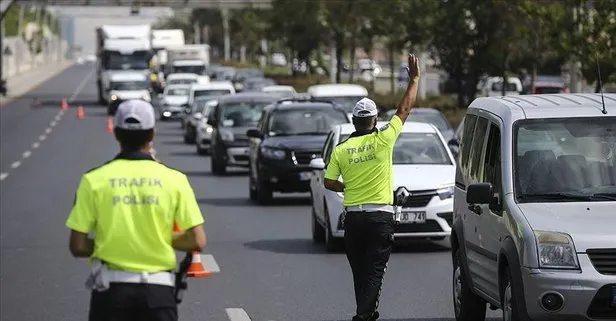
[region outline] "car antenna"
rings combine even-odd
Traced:
[[[600,71],[600,66],[599,62],[598,55],[596,55],[596,61],[598,77],[599,86],[602,103],[602,112],[603,114],[607,114],[606,105],[605,105],[603,89],[602,85],[602,81]]]

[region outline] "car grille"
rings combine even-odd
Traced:
[[[308,165],[312,159],[321,157],[320,155],[320,151],[295,151],[293,152],[292,153],[292,160],[293,158],[295,164],[302,165]]]
[[[440,232],[444,232],[436,220],[427,219],[425,223],[421,224],[396,224],[395,229],[395,233],[421,233]]]
[[[586,252],[588,255],[591,262],[597,271],[602,274],[611,275],[616,275],[616,248],[614,249],[590,249]]]
[[[608,284],[599,289],[596,294],[588,308],[587,312],[588,316],[594,319],[598,319],[613,320],[616,318],[616,310],[612,304],[612,288],[616,286],[616,284]]]
[[[438,195],[435,190],[428,190],[424,191],[409,191],[413,196],[408,197],[406,201],[403,205],[403,207],[408,208],[416,208],[423,207],[427,206],[434,196]],[[394,191],[394,200],[396,199]]]

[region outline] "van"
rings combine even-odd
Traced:
[[[322,84],[310,86],[307,90],[307,93],[313,98],[327,100],[341,107],[346,111],[350,119],[352,116],[352,110],[356,103],[363,98],[368,96],[368,90],[363,86],[352,84]]]
[[[451,241],[453,261],[453,304],[457,321],[485,321],[487,303],[493,310],[501,308],[504,320],[583,320],[616,319],[616,94],[544,94],[537,95],[478,98],[471,103],[465,116],[454,193],[454,213]]]
[[[196,97],[211,96],[218,96],[230,94],[235,94],[235,89],[232,83],[228,81],[215,81],[205,84],[193,83],[190,88],[188,99],[187,106],[191,106],[194,102]]]

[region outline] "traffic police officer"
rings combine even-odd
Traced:
[[[89,316],[89,321],[143,320],[154,321],[174,321],[178,319],[174,291],[176,260],[175,250],[184,251],[201,251],[207,240],[202,225],[204,221],[192,189],[186,175],[155,160],[150,153],[154,135],[155,111],[149,103],[139,100],[129,100],[120,104],[115,115],[115,135],[122,151],[112,160],[85,173],[82,177],[77,190],[72,210],[65,225],[70,229],[70,250],[74,257],[90,257],[92,262],[92,272],[87,282],[88,288],[92,289]],[[185,232],[173,233],[174,221]],[[88,237],[89,232],[95,232],[93,239]]]
[[[350,135],[348,139],[338,144],[333,152],[325,174],[324,184],[326,189],[344,193],[345,219],[345,236],[346,254],[352,270],[357,308],[353,321],[377,320],[379,316],[377,309],[383,277],[392,248],[394,231],[393,184],[392,178],[393,172],[392,156],[395,143],[416,99],[419,74],[418,59],[413,55],[409,55],[408,63],[409,82],[405,94],[394,115],[388,124],[379,129],[376,128],[378,110],[374,101],[365,98],[357,102],[353,110],[353,121],[356,131]],[[344,182],[338,180],[341,175]]]

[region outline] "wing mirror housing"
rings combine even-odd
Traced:
[[[325,164],[323,158],[315,158],[310,161],[309,166],[313,169],[317,170],[321,170],[325,168]]]
[[[459,139],[453,138],[448,141],[448,146],[453,147],[459,147],[460,145],[459,141],[457,140]]]
[[[493,204],[495,201],[495,194],[491,183],[475,183],[477,184],[472,184],[467,187],[466,200],[467,204]]]
[[[199,112],[198,112],[194,114],[193,117],[198,120],[202,119],[203,118],[203,114]]]
[[[251,138],[262,138],[262,136],[259,130],[255,129],[249,129],[248,131],[247,129],[246,135]]]

